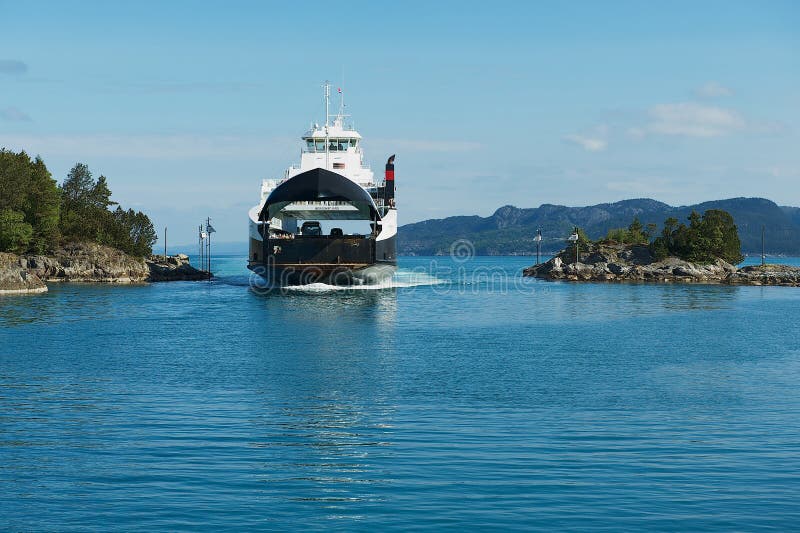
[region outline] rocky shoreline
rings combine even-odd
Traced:
[[[594,282],[645,282],[668,283],[698,283],[715,284],[800,286],[800,268],[784,265],[749,266],[739,268],[719,259],[709,264],[699,264],[672,257],[659,261],[655,259],[646,245],[593,244],[584,252],[579,254],[579,261],[575,263],[574,250],[570,253],[563,251],[544,263],[526,268],[522,275],[549,280],[587,281]]]
[[[19,256],[7,253],[0,253],[0,294],[15,294],[38,293],[47,291],[46,282],[113,283],[123,284],[174,281],[195,281],[208,279],[209,274],[190,265],[188,256],[181,254],[173,256],[151,256],[147,258],[132,257],[114,248],[91,243],[73,243],[60,248],[50,255],[33,255]]]

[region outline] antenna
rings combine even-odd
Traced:
[[[344,65],[341,65],[341,69],[340,84],[338,89],[340,97],[340,110],[339,115],[343,117],[345,116],[344,112],[345,108],[344,99],[344,89],[345,85],[344,74]],[[342,122],[343,124],[344,119],[342,117]]]
[[[326,119],[325,124],[325,170],[329,170],[329,116],[330,94],[330,82],[326,79],[324,86],[325,108]]]
[[[330,81],[326,80],[323,87],[324,87],[325,112],[326,117],[325,124],[326,129],[329,125],[329,119],[330,113],[329,115],[330,97]]]

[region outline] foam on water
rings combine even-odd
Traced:
[[[424,272],[400,269],[389,279],[377,283],[357,285],[334,285],[323,283],[315,283],[283,287],[280,289],[289,291],[318,292],[380,290],[404,288],[445,284],[449,282]],[[260,278],[254,283],[253,274],[248,275],[229,275],[215,276],[212,282],[224,285],[242,287],[251,287],[257,289],[262,289],[266,288]]]
[[[391,279],[385,280],[378,283],[358,285],[333,285],[322,283],[314,283],[302,285],[284,287],[283,290],[310,292],[351,291],[358,290],[380,290],[435,285],[446,283],[448,281],[437,278],[426,273],[422,273],[409,270],[398,270]]]

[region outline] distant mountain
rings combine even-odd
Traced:
[[[781,206],[781,208],[788,217],[792,220],[794,224],[800,226],[800,207]]]
[[[800,255],[800,207],[780,207],[770,200],[759,198],[732,198],[693,205],[675,207],[650,199],[633,199],[584,207],[572,207],[544,204],[537,208],[519,208],[509,205],[501,207],[490,217],[460,216],[430,220],[404,225],[399,228],[398,251],[401,255],[435,255],[448,254],[454,240],[465,239],[472,242],[478,255],[518,255],[535,253],[536,247],[533,238],[538,227],[543,233],[542,251],[557,251],[565,246],[565,240],[575,225],[584,229],[590,238],[597,239],[605,235],[610,228],[627,227],[634,217],[638,217],[642,224],[655,223],[660,231],[665,219],[671,216],[684,223],[693,210],[701,213],[709,209],[721,209],[731,213],[738,227],[743,253],[761,253],[761,225],[766,227],[766,252],[772,254]]]

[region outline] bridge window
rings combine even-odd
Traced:
[[[329,138],[327,141],[328,150],[332,152],[337,151],[346,151],[350,148],[356,148],[358,145],[358,140],[354,138]],[[326,148],[326,139],[322,138],[311,138],[306,140],[306,149],[311,152],[325,152]]]

